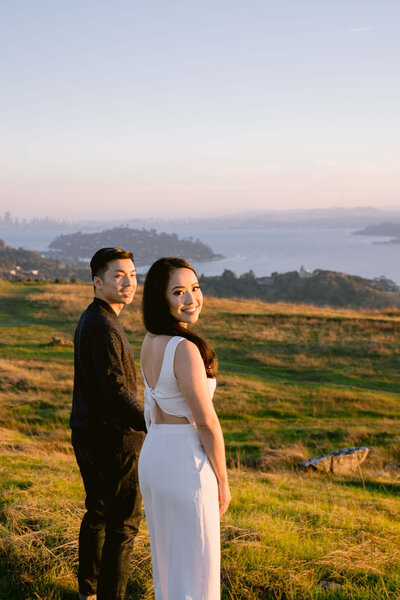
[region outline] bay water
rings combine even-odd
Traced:
[[[197,238],[211,247],[214,252],[224,255],[224,259],[208,262],[195,262],[194,265],[199,274],[210,275],[220,275],[226,269],[233,270],[238,276],[252,269],[257,277],[269,275],[273,272],[283,273],[288,271],[299,270],[301,266],[310,271],[318,268],[343,272],[370,278],[384,276],[400,284],[400,245],[384,244],[389,238],[353,235],[355,229],[307,228],[232,229],[208,230],[182,227],[173,229],[179,236]],[[63,231],[35,229],[9,228],[0,231],[0,237],[10,246],[42,251],[47,249],[49,243]],[[147,267],[141,267],[140,271],[145,272]]]

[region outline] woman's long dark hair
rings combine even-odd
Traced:
[[[182,268],[190,269],[197,276],[195,270],[186,260],[174,257],[168,257],[157,260],[150,268],[147,274],[144,285],[142,305],[144,324],[147,330],[153,334],[178,335],[187,339],[194,343],[198,348],[203,359],[206,369],[207,377],[215,377],[217,370],[217,358],[214,351],[202,337],[181,326],[179,322],[171,315],[169,306],[166,295],[168,284],[172,273],[176,270]]]

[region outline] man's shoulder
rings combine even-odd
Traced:
[[[118,321],[106,310],[99,304],[93,301],[82,313],[78,323],[77,329],[87,329],[98,328],[106,330],[113,330],[118,329]]]

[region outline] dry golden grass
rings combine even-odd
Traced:
[[[58,314],[70,318],[75,318],[80,315],[84,307],[88,305],[92,299],[93,295],[93,289],[91,285],[85,284],[70,284],[66,285],[54,284],[47,284],[42,286],[39,290],[27,295],[26,299],[34,305],[37,310],[44,306],[47,309],[45,313],[39,311],[35,313],[48,319],[48,308],[55,308]]]
[[[215,298],[209,297],[206,299],[207,309],[234,314],[246,314],[255,315],[260,314],[281,315],[293,317],[310,316],[328,318],[363,319],[367,318],[380,320],[384,318],[400,320],[400,309],[395,308],[391,309],[375,310],[368,310],[362,309],[358,310],[326,307],[321,307],[305,304],[296,304],[279,302],[275,303],[268,303],[261,301],[254,300]]]
[[[10,360],[0,358],[0,392],[13,390],[25,392],[29,390],[45,392],[50,391],[53,393],[70,393],[72,390],[72,385],[73,371],[71,366],[59,361],[55,361],[50,368],[48,362],[32,361],[28,363],[22,360]]]

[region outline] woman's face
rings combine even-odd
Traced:
[[[166,298],[169,305],[171,315],[185,327],[190,323],[195,323],[198,319],[203,303],[203,296],[199,286],[196,274],[191,270],[187,268],[177,268],[171,275],[168,284],[166,294]]]

